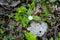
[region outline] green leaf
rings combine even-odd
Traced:
[[[9,16],[9,17],[13,17],[14,15],[12,12]]]
[[[51,21],[54,22],[57,20],[53,18],[52,19],[51,17]]]
[[[19,8],[17,8],[17,12],[19,13],[23,12],[21,13],[25,13],[27,11],[26,7],[22,6]]]
[[[6,36],[4,36],[3,40],[8,40],[8,37]]]
[[[4,30],[2,29],[0,29],[0,33],[3,34],[4,32]]]
[[[9,34],[8,38],[9,40],[13,40],[13,38],[12,34]]]
[[[28,40],[36,40],[36,36],[30,32],[26,32],[25,34],[25,38]]]
[[[55,38],[55,40],[59,40],[59,38]]]
[[[21,23],[23,27],[27,26],[27,24],[31,21],[27,19],[29,18],[25,16],[25,17],[22,18],[24,19],[20,19],[20,23]]]
[[[41,20],[45,22],[45,21],[49,20],[46,18],[42,18]]]
[[[44,16],[48,16],[49,14],[49,9],[45,6],[43,6],[43,10],[45,14]]]
[[[5,35],[3,39],[4,40],[15,40],[15,37],[11,34],[7,35]]]
[[[37,20],[35,21],[40,20],[41,20],[39,16],[33,16],[33,20]]]
[[[29,9],[33,9],[35,7],[35,3],[33,2],[30,4],[28,4]]]
[[[60,37],[60,32],[58,32],[58,37]]]
[[[8,26],[10,27],[8,28],[13,28],[14,29],[16,25],[17,24],[11,23],[10,22]]]
[[[48,38],[45,39],[48,40]]]
[[[52,36],[50,39],[51,40],[53,40]]]
[[[32,1],[31,8],[32,9],[33,9],[35,5],[34,1],[33,3]]]
[[[27,14],[29,16],[33,14],[31,9],[28,9]]]
[[[28,20],[28,16],[32,15],[33,13],[32,14],[32,10],[34,7],[34,2],[30,3],[32,4],[27,4],[29,5],[29,9],[27,11],[26,7],[22,6],[21,7],[17,9],[17,14],[16,12],[15,19],[16,21],[20,21],[20,22],[23,27],[27,26],[27,24],[31,21]]]
[[[60,38],[57,39],[60,40]]]
[[[56,40],[60,40],[60,38],[56,38]]]

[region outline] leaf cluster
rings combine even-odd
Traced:
[[[35,3],[33,2],[31,4],[28,4],[28,6],[29,8],[28,9],[25,6],[21,6],[21,7],[17,8],[17,12],[15,16],[15,20],[19,21],[21,25],[22,24],[23,27],[27,26],[27,25],[31,21],[28,19],[29,16],[34,16],[34,19],[33,20],[38,20],[39,18],[38,16],[36,16],[36,19],[35,19],[35,16],[33,14],[32,10],[33,10],[34,7],[35,6]]]

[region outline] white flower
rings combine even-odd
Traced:
[[[30,26],[30,27],[27,28],[27,30],[31,32],[37,36],[41,37],[42,36],[43,36],[45,32],[46,32],[48,27],[47,24],[48,23],[41,22],[41,25],[40,23],[32,22]]]
[[[33,16],[29,16],[28,19],[31,20],[33,19]]]

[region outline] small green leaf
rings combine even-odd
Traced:
[[[33,3],[32,1],[31,8],[32,9],[33,9],[35,5],[34,1]]]
[[[43,6],[43,10],[45,14],[45,16],[48,16],[49,14],[49,9],[45,6]]]
[[[26,7],[22,6],[16,10],[18,11],[16,12],[21,13],[21,12],[24,13],[27,11]]]
[[[0,33],[3,34],[4,32],[4,30],[2,29],[0,29]]]
[[[27,14],[29,16],[33,14],[31,9],[28,9]]]
[[[60,38],[57,39],[60,40]]]
[[[33,9],[35,5],[35,3],[33,2],[30,4],[28,4],[29,9]]]
[[[60,37],[60,32],[58,32],[58,37]]]
[[[12,34],[9,34],[8,38],[9,40],[13,40],[13,38]]]
[[[25,38],[28,40],[36,40],[36,36],[30,32],[26,32],[25,34]]]
[[[33,16],[33,20],[37,20],[35,21],[40,20],[41,20],[39,16]]]
[[[12,12],[9,16],[9,17],[13,17],[14,15]]]
[[[3,40],[8,40],[8,37],[6,36],[4,36]]]
[[[48,40],[48,38],[45,39]]]
[[[52,36],[50,39],[51,40],[53,40]]]
[[[58,40],[60,38],[55,38],[55,40]]]
[[[51,21],[53,22],[57,21],[53,18],[51,18]]]
[[[45,22],[45,21],[49,20],[46,18],[42,18],[41,20]]]

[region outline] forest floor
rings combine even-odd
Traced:
[[[32,0],[34,1],[30,0],[0,0],[0,40],[60,40],[60,1],[58,0]],[[42,28],[41,31],[40,30],[40,29],[36,28],[38,27],[37,25],[39,24],[35,25],[37,24],[35,23],[40,23],[39,27],[40,26],[42,21],[42,23],[44,23],[48,24],[46,25],[48,26],[46,31],[44,32],[45,27],[44,25],[43,29]],[[39,31],[40,31],[41,32],[40,33],[44,33],[43,35],[41,34],[40,34],[36,31]],[[30,28],[30,27],[31,25],[33,28],[34,29]],[[34,31],[31,35],[30,31],[31,32]],[[29,31],[28,27],[29,28],[31,29]],[[36,32],[36,35],[33,35],[35,34]],[[43,36],[38,36],[41,35]],[[42,32],[42,30],[44,31]],[[35,37],[36,36],[36,39]]]

